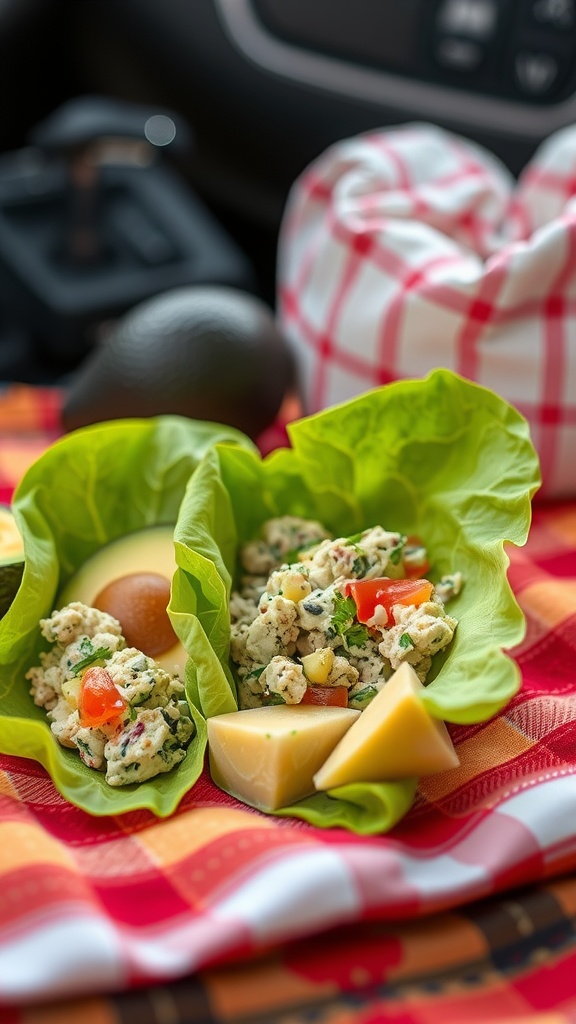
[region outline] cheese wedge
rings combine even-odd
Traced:
[[[409,663],[404,663],[393,675],[345,735],[314,776],[314,784],[318,790],[326,790],[354,782],[380,781],[433,774],[457,767],[459,760],[444,722],[430,716],[420,696],[424,688]]]
[[[263,810],[271,811],[293,803],[315,792],[313,777],[335,746],[361,713],[353,709],[310,705],[283,705],[256,708],[214,716],[207,721],[210,770],[214,782],[222,789],[245,803]]]

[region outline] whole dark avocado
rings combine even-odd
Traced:
[[[63,405],[63,427],[67,431],[105,420],[173,414],[234,426],[255,440],[274,420],[293,381],[294,369],[292,352],[276,324],[273,313],[262,300],[229,286],[183,286],[160,294],[133,307],[114,324],[103,341],[92,350],[71,381]]]

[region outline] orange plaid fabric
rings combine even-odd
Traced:
[[[390,1021],[399,1024],[459,1024],[465,1021],[534,1024],[575,1024],[576,1012],[576,883],[570,875],[576,862],[576,503],[536,504],[528,545],[511,551],[510,580],[528,621],[525,639],[513,653],[524,677],[522,689],[504,711],[489,722],[452,729],[462,765],[455,773],[422,780],[413,810],[386,836],[360,837],[339,829],[318,830],[301,821],[272,818],[244,807],[214,787],[207,770],[171,818],[160,821],[144,810],[113,818],[94,818],[64,801],[40,766],[24,757],[0,757],[0,1021],[4,1024],[139,1023],[143,1021],[292,1024]],[[46,390],[0,397],[0,428],[6,491],[10,491],[10,444],[25,439],[27,414],[38,446],[58,431],[58,396]],[[14,429],[19,408],[20,438]]]
[[[33,388],[27,385],[16,384],[0,388],[0,503],[9,503],[15,485],[28,467],[39,455],[49,443],[61,433],[60,416],[62,393],[58,388]]]

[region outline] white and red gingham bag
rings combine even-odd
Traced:
[[[372,132],[333,145],[302,174],[291,190],[280,232],[278,274],[278,320],[296,353],[305,412],[314,412],[396,379],[425,376],[433,367],[444,366],[499,393],[527,417],[542,466],[543,484],[539,497],[576,496],[576,127],[559,131],[543,144],[517,182],[496,158],[480,147],[432,125],[410,124],[397,129]]]

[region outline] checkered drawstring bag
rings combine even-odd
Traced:
[[[291,189],[280,233],[278,272],[278,317],[296,355],[305,410],[309,414],[396,379],[425,376],[433,367],[444,366],[499,393],[527,417],[541,461],[543,481],[540,497],[576,496],[576,126],[557,132],[544,143],[516,182],[501,162],[479,146],[428,124],[409,124],[396,129],[371,132],[333,145],[304,171]]]

